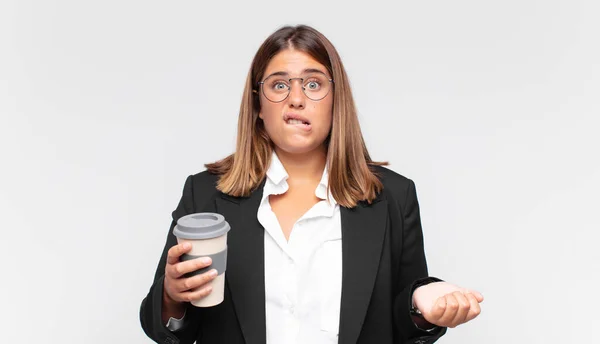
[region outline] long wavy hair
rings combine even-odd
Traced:
[[[236,149],[234,153],[219,161],[205,165],[209,172],[219,175],[217,189],[226,194],[237,197],[247,197],[259,186],[265,177],[269,166],[274,146],[265,129],[263,121],[259,118],[260,106],[258,83],[263,78],[265,69],[272,58],[284,49],[294,49],[306,53],[327,68],[334,81],[332,116],[332,128],[324,143],[327,147],[328,181],[331,194],[341,206],[352,208],[360,201],[372,202],[384,187],[375,172],[376,165],[387,165],[387,162],[376,162],[371,160],[362,135],[348,77],[338,53],[330,41],[322,34],[310,26],[300,25],[282,27],[269,36],[259,48],[253,59],[246,81],[239,113]]]

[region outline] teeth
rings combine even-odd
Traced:
[[[300,120],[294,119],[290,119],[286,122],[289,124],[304,124],[304,122]]]

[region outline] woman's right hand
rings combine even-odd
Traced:
[[[182,243],[169,248],[165,270],[164,286],[165,296],[171,299],[171,302],[182,303],[200,299],[209,295],[212,290],[211,286],[205,285],[217,276],[217,271],[213,269],[201,274],[190,277],[182,276],[188,273],[211,265],[212,261],[210,257],[204,257],[182,262],[179,261],[180,256],[190,251],[191,247],[191,243]]]

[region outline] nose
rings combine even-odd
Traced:
[[[290,79],[290,86],[291,88],[289,96],[289,106],[293,108],[297,108],[301,109],[305,107],[306,97],[302,89],[303,85],[303,80],[299,78],[295,79]]]

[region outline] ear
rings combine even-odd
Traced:
[[[257,96],[257,100],[259,103],[260,105],[260,99],[258,91],[253,89],[252,92]],[[258,117],[261,119],[263,119],[263,116],[261,111],[259,111]]]

